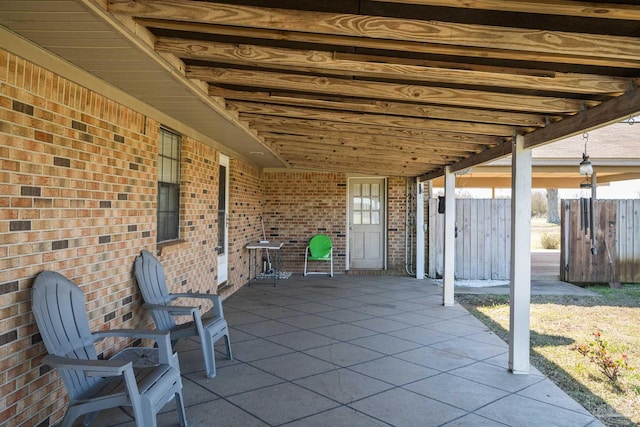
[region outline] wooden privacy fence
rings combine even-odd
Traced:
[[[508,280],[510,276],[511,215],[510,211],[511,199],[456,199],[455,273],[455,279],[470,280],[474,279],[485,280]],[[444,215],[438,213],[438,199],[429,199],[429,221],[428,225],[429,248],[428,275],[433,278],[442,277],[443,254]]]
[[[604,283],[613,281],[620,282],[640,282],[640,199],[631,200],[596,200],[594,206],[595,215],[594,230],[595,240],[592,245],[589,231],[585,226],[585,214],[579,200],[562,200],[563,209],[561,215],[562,228],[561,239],[561,261],[565,267],[561,269],[561,280],[573,283]]]
[[[561,280],[573,283],[605,283],[613,281],[627,283],[640,283],[640,199],[618,200],[599,200],[595,201],[594,244],[596,250],[592,251],[589,230],[585,229],[584,217],[579,200],[561,200],[561,264]],[[472,280],[510,280],[510,265],[511,223],[509,199],[456,199],[455,279]],[[438,199],[429,199],[428,232],[429,243],[428,260],[428,276],[435,278],[442,277],[443,254],[444,215],[438,213]]]

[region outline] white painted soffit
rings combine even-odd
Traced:
[[[168,117],[196,131],[192,136],[204,135],[221,151],[251,162],[260,167],[283,167],[283,163],[265,148],[251,132],[234,122],[232,118],[204,94],[189,86],[189,81],[171,70],[170,65],[157,56],[153,59],[124,35],[97,15],[99,8],[91,10],[80,1],[68,0],[53,1],[49,0],[2,0],[0,4],[0,25],[131,96],[140,100],[166,115],[157,117],[161,122]],[[0,46],[20,56],[20,52],[15,51],[16,45],[4,34],[0,39]],[[117,97],[117,91],[102,94],[121,102]],[[182,132],[181,126],[172,123],[162,123]],[[73,80],[80,84],[87,84],[78,80],[77,72]],[[146,111],[142,113],[154,116]]]

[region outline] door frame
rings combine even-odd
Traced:
[[[219,262],[221,255],[217,253],[217,284],[218,286],[228,281],[229,265],[230,260],[229,259],[229,193],[230,185],[229,181],[230,173],[230,157],[220,153],[219,156],[219,168],[224,165],[226,174],[225,179],[225,214],[223,230],[224,234],[224,245],[223,252],[226,259],[225,265],[226,269],[225,275],[221,277],[220,272],[220,262]],[[219,232],[220,227],[218,227]]]
[[[382,199],[384,206],[384,212],[382,224],[383,230],[383,266],[382,270],[386,271],[388,267],[388,262],[387,258],[388,250],[388,177],[374,176],[355,176],[347,176],[346,207],[346,219],[345,230],[346,240],[345,245],[346,249],[345,264],[345,269],[347,272],[350,268],[350,260],[351,216],[351,192],[350,194],[352,180],[375,179],[381,179],[383,182],[382,188],[384,192]]]

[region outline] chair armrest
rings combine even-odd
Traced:
[[[207,299],[211,301],[213,308],[213,312],[216,316],[224,318],[223,314],[222,301],[219,295],[215,294],[189,293],[173,293],[169,295],[172,300],[179,298]]]
[[[144,303],[142,306],[144,308],[153,311],[153,310],[166,311],[173,315],[193,315],[200,310],[199,307],[187,306],[180,306]]]
[[[170,338],[170,333],[167,331],[155,331],[143,329],[117,329],[115,330],[110,330],[93,332],[92,335],[93,336],[100,340],[109,337],[122,337],[148,339],[154,340],[157,343],[159,352],[159,363],[168,365],[172,364],[172,350]]]
[[[71,358],[53,355],[48,355],[41,361],[45,364],[54,368],[58,369],[77,370],[82,371],[88,376],[108,377],[113,376],[118,376],[123,374],[127,368],[132,369],[131,362],[115,360],[87,360]]]

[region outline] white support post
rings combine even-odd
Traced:
[[[451,173],[448,165],[445,169],[445,202],[444,235],[444,245],[443,250],[444,254],[443,267],[443,306],[454,306],[454,301],[455,243],[455,220],[456,216],[455,209],[455,202],[456,198],[455,193],[455,174]]]
[[[416,181],[416,227],[416,279],[425,279],[425,239],[424,216],[424,183],[420,182],[418,178]]]
[[[511,238],[510,304],[509,355],[509,370],[515,374],[528,374],[530,366],[530,305],[531,283],[531,206],[532,156],[531,149],[524,149],[524,139],[523,135],[515,134],[512,153]]]

